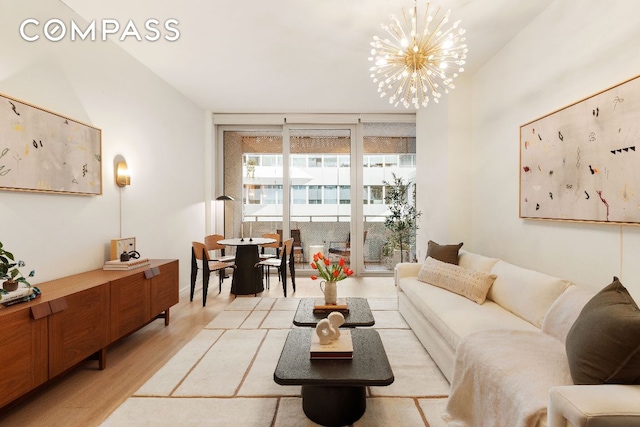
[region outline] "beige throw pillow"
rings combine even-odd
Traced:
[[[487,294],[497,276],[495,275],[467,269],[459,266],[437,260],[428,256],[418,274],[417,280],[445,289],[465,297],[479,304],[484,303]]]

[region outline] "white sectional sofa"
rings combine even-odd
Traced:
[[[422,263],[401,263],[396,266],[395,273],[400,312],[451,384],[451,392],[448,404],[449,422],[451,426],[545,426],[556,427],[574,426],[640,426],[640,385],[573,385],[565,348],[565,338],[582,308],[597,292],[583,289],[567,281],[513,265],[504,261],[461,250],[458,261],[460,269],[483,272],[495,278],[483,302],[479,303],[457,293],[418,280]]]

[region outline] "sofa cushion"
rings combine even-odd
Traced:
[[[463,250],[460,250],[459,253],[458,264],[462,267],[467,269],[489,273],[498,260],[497,258],[492,258],[481,255]]]
[[[490,271],[498,276],[486,297],[541,329],[543,318],[550,307],[558,297],[570,285],[569,281],[551,276],[532,270],[527,269],[499,260]]]
[[[534,331],[539,331],[539,329],[495,303],[487,300],[484,304],[480,305],[461,296],[438,287],[429,285],[418,281],[415,276],[402,278],[398,282],[399,290],[405,293],[408,299],[422,314],[430,325],[437,331],[453,350],[455,350],[461,338],[473,332],[496,329],[508,329]]]
[[[552,336],[563,343],[565,342],[567,334],[583,308],[588,301],[595,295],[595,291],[574,285],[570,285],[556,300],[550,307],[545,316],[542,325],[542,332]]]
[[[441,245],[429,239],[427,253],[427,257],[431,257],[440,261],[452,264],[458,265],[458,255],[460,249],[463,245],[463,243],[456,244],[452,245]]]
[[[614,277],[613,282],[600,291],[585,305],[568,334],[566,340],[566,348],[571,374],[575,384],[640,384],[640,309],[618,278]]]
[[[440,261],[431,257],[427,257],[417,276],[417,280],[451,291],[479,304],[484,303],[488,291],[496,278],[495,275],[473,270],[469,270],[459,266]]]

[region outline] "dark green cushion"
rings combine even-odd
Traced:
[[[458,265],[459,253],[458,255],[459,250],[463,245],[463,243],[452,245],[441,245],[430,240],[429,240],[428,244],[428,248],[426,257],[431,257],[442,262]]]
[[[568,333],[566,340],[566,349],[571,376],[575,384],[640,384],[640,310],[627,290],[615,276],[613,282],[593,297],[584,307]]]

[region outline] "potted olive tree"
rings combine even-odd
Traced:
[[[382,181],[386,187],[385,202],[389,207],[390,214],[385,218],[385,226],[389,231],[390,236],[383,250],[383,255],[390,256],[394,251],[399,251],[399,262],[405,262],[404,255],[415,242],[418,227],[417,222],[422,213],[416,209],[415,202],[415,185],[410,181],[405,182],[404,178],[392,174],[392,182]],[[394,255],[394,263],[397,262]],[[409,197],[410,193],[412,196],[411,200]]]

